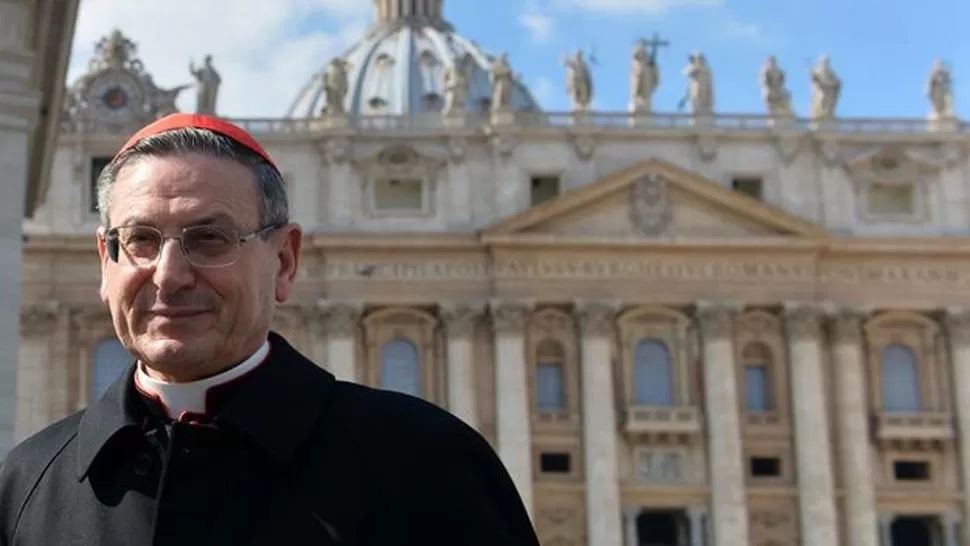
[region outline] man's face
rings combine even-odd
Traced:
[[[165,379],[183,382],[211,376],[248,357],[266,338],[274,306],[288,298],[296,272],[302,236],[298,226],[292,224],[241,244],[236,262],[224,267],[198,267],[189,262],[176,239],[165,239],[154,264],[136,265],[122,247],[117,264],[108,257],[102,237],[97,238],[102,272],[101,296],[111,312],[116,332],[123,344],[153,371]],[[178,236],[184,228],[208,223],[235,230],[243,236],[263,227],[259,223],[259,199],[253,174],[247,167],[233,161],[193,154],[182,157],[147,157],[134,160],[121,169],[109,197],[110,226],[142,225],[154,227],[167,237]]]

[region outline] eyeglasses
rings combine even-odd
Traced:
[[[239,258],[242,244],[280,227],[276,225],[267,226],[242,236],[235,228],[225,226],[205,225],[186,227],[178,236],[164,236],[160,230],[149,226],[132,225],[112,228],[106,234],[104,239],[108,254],[113,261],[118,262],[121,249],[129,257],[134,265],[147,266],[155,263],[166,239],[178,240],[180,248],[186,258],[193,266],[207,268],[232,266]]]

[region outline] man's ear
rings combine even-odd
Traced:
[[[279,230],[277,236],[280,240],[277,250],[277,256],[279,267],[276,276],[275,298],[277,303],[283,303],[289,299],[298,270],[303,239],[303,233],[299,224],[290,223]]]
[[[102,226],[98,228],[96,235],[96,242],[98,251],[101,273],[99,293],[102,300],[107,306],[107,269],[110,258],[105,240],[106,229]]]

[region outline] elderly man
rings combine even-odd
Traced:
[[[528,514],[505,469],[483,438],[444,410],[415,398],[335,380],[269,329],[275,305],[289,298],[298,268],[302,236],[299,226],[289,221],[284,185],[272,159],[249,134],[224,120],[200,115],[172,114],[140,130],[119,152],[99,178],[98,195],[103,225],[96,234],[102,277],[100,295],[111,314],[117,336],[136,359],[128,371],[92,406],[45,429],[11,451],[0,471],[0,544],[7,546],[215,545],[538,546]]]

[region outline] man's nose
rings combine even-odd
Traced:
[[[193,282],[194,274],[192,267],[182,249],[180,243],[177,239],[164,239],[160,247],[153,278],[154,282],[161,292],[167,292],[176,291],[180,288]]]

